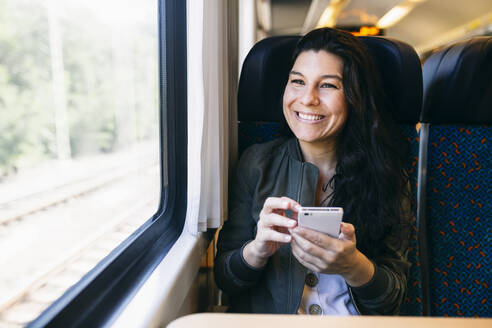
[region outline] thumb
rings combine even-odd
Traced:
[[[349,223],[342,222],[341,225],[341,232],[339,236],[339,239],[345,240],[349,240],[354,242],[355,244],[356,240],[355,229],[353,225]]]

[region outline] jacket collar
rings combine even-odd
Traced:
[[[287,145],[288,152],[291,158],[302,163],[303,162],[304,162],[300,148],[300,146],[297,138],[293,137],[292,137],[286,141]]]

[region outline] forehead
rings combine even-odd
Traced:
[[[338,56],[323,50],[318,51],[310,50],[299,53],[293,66],[292,70],[300,73],[305,74],[329,75],[336,74],[342,77],[343,67],[343,60]]]

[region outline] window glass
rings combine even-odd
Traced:
[[[36,317],[120,243],[156,212],[160,194],[159,157],[157,0],[104,0],[0,0],[0,326],[14,327],[22,326]]]

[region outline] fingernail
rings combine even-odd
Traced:
[[[284,239],[286,242],[290,242],[291,238],[291,237],[292,236],[288,235],[284,237]]]
[[[302,208],[302,206],[298,205],[296,205],[295,208],[298,213]]]

